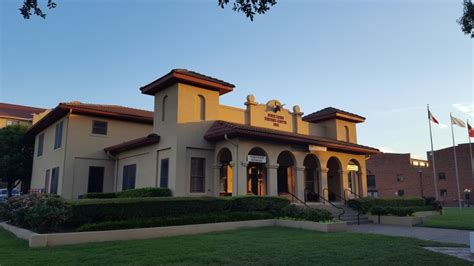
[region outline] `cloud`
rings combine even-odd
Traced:
[[[397,153],[395,150],[389,147],[386,147],[382,146],[384,147],[379,147],[379,149],[381,152],[388,153]]]
[[[452,105],[456,110],[462,113],[467,114],[473,117],[474,117],[474,104],[462,103],[456,103]]]

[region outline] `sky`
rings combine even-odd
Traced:
[[[46,10],[47,18],[23,19],[18,10],[23,0],[1,0],[0,8],[0,102],[51,108],[62,102],[77,100],[88,103],[116,104],[145,109],[153,110],[153,97],[141,94],[138,89],[175,68],[185,68],[222,79],[236,85],[235,91],[221,97],[221,103],[242,108],[247,94],[254,94],[258,103],[277,98],[287,106],[300,105],[302,111],[306,114],[331,106],[367,117],[366,122],[358,125],[358,142],[388,152],[411,153],[414,158],[425,158],[430,146],[426,105],[430,104],[433,115],[444,125],[432,127],[435,150],[452,145],[449,114],[474,121],[473,78],[473,40],[462,33],[456,21],[462,14],[462,0],[280,0],[267,14],[257,16],[253,22],[230,8],[222,9],[217,5],[218,0],[56,0],[58,7],[53,10]],[[468,142],[466,129],[454,128],[456,143]],[[39,0],[44,8],[47,1]]]

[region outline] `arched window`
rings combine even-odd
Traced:
[[[205,117],[206,111],[206,106],[205,99],[202,95],[198,95],[198,100],[199,112],[199,118],[200,120],[204,120],[207,118]]]
[[[161,120],[161,121],[165,121],[166,115],[166,102],[168,97],[167,95],[163,97],[162,104]]]
[[[344,126],[345,132],[345,140],[346,142],[350,142],[350,141],[349,127],[348,126]]]

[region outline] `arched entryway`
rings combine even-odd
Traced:
[[[277,188],[278,194],[283,194],[288,193],[295,194],[296,191],[295,186],[294,168],[296,164],[296,162],[292,153],[288,151],[282,151],[278,157],[277,162],[278,166],[277,173]]]
[[[259,148],[254,148],[249,151],[248,155],[247,178],[247,194],[252,195],[264,196],[267,192],[267,173],[266,164],[268,161],[268,155],[263,149]]]
[[[351,159],[353,160],[350,160],[347,167],[348,173],[347,177],[348,179],[348,189],[349,191],[346,190],[346,198],[352,198],[356,197],[361,194],[362,188],[362,182],[360,172],[360,165],[357,160]]]
[[[335,157],[331,157],[328,161],[327,165],[328,171],[328,199],[331,201],[340,201],[342,197],[342,187],[341,172],[342,170],[340,160]]]
[[[305,170],[305,201],[312,202],[319,202],[321,193],[320,189],[320,164],[318,158],[313,154],[308,154],[305,158],[303,163]]]
[[[219,195],[222,196],[232,196],[233,178],[233,174],[231,162],[232,162],[232,155],[229,149],[225,148],[224,148],[219,151],[218,156],[218,163],[220,164],[219,177]]]

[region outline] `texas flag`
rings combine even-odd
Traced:
[[[428,116],[429,120],[433,122],[434,123],[438,124],[439,126],[439,123],[437,119],[432,115],[431,111],[428,111]]]
[[[469,137],[474,138],[474,130],[468,122],[467,124]]]

